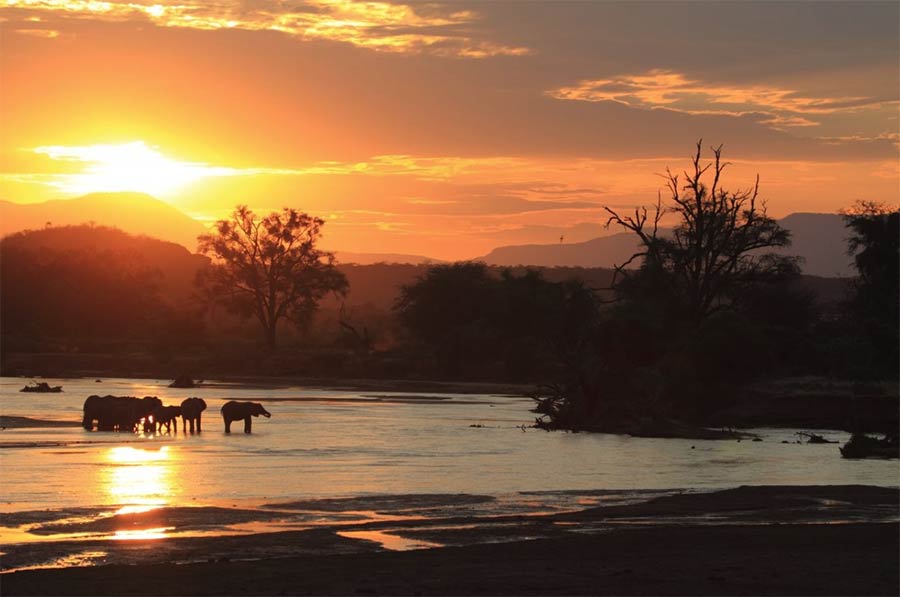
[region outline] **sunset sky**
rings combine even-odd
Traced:
[[[144,190],[202,221],[223,217],[239,202],[261,211],[290,206],[327,218],[325,246],[344,251],[410,253],[447,259],[476,257],[501,244],[580,242],[604,234],[602,205],[625,207],[654,202],[666,167],[684,168],[698,138],[707,146],[725,144],[726,188],[747,187],[759,172],[762,194],[776,218],[798,211],[834,212],[860,198],[895,203],[900,195],[900,24],[900,3],[762,3],[460,2],[408,3],[317,0],[170,3],[57,0],[5,0],[0,6],[0,198],[23,204],[79,196],[93,191]]]

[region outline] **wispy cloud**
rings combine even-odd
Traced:
[[[886,100],[860,96],[818,97],[792,89],[763,85],[738,85],[715,83],[690,78],[681,73],[663,70],[653,70],[640,74],[619,76],[605,79],[583,80],[574,85],[551,90],[547,94],[557,99],[593,102],[611,101],[638,108],[663,109],[691,114],[711,114],[735,116],[756,115],[761,123],[776,129],[818,126],[817,116],[862,110],[880,107]]]
[[[330,40],[378,51],[406,53],[422,53],[469,58],[484,58],[492,56],[518,56],[530,53],[527,47],[507,45],[486,39],[473,30],[482,18],[478,13],[468,10],[458,10],[451,5],[431,4],[401,4],[383,1],[356,2],[351,0],[306,0],[290,3],[271,0],[248,3],[197,1],[181,4],[104,0],[6,0],[5,7],[15,9],[23,9],[34,13],[51,12],[70,17],[111,21],[148,20],[158,26],[205,30],[238,29],[257,31],[276,31],[307,40]]]
[[[13,30],[14,32],[21,35],[51,39],[59,37],[60,32],[52,29],[36,28],[18,28]]]

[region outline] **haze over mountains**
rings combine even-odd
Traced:
[[[632,233],[617,233],[579,243],[522,245],[498,247],[480,259],[491,265],[513,266],[519,265],[587,267],[609,267],[626,262],[638,249],[638,242]],[[847,255],[846,232],[842,217],[837,214],[805,213],[794,213],[780,220],[780,224],[792,233],[792,246],[778,252],[803,257],[802,269],[805,274],[826,277],[845,277],[854,275],[851,257]]]
[[[101,226],[112,226],[132,234],[145,235],[177,243],[193,251],[197,248],[196,237],[207,230],[202,224],[170,205],[147,194],[134,192],[117,192],[113,193],[94,193],[73,199],[55,200],[31,204],[18,204],[0,200],[0,237],[27,229],[36,230],[44,228],[49,224],[53,226],[65,226],[92,223]]]
[[[22,205],[0,200],[0,236],[27,229],[42,229],[49,223],[54,226],[74,225],[92,222],[98,225],[114,226],[133,234],[142,234],[181,244],[192,251],[196,250],[196,237],[207,230],[203,225],[166,203],[143,193],[96,193],[74,199]],[[498,247],[479,259],[491,265],[507,266],[528,265],[536,266],[599,267],[609,267],[626,262],[638,248],[635,239],[631,233],[616,233],[579,243],[541,244],[505,246]],[[846,253],[846,230],[839,214],[794,213],[778,221],[792,233],[793,245],[785,253],[799,255],[804,259],[803,270],[805,274],[828,277],[853,276],[852,260]],[[395,263],[418,264],[443,262],[426,256],[391,253],[367,253],[336,251],[339,262],[366,265],[376,263]]]

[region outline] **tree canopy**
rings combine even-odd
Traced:
[[[639,275],[656,279],[668,298],[681,308],[689,320],[698,324],[714,313],[732,307],[755,285],[799,275],[798,260],[766,250],[790,246],[790,233],[767,215],[765,202],[758,199],[759,177],[749,189],[729,191],[720,186],[720,179],[728,163],[721,160],[722,146],[713,148],[714,162],[703,164],[701,160],[702,139],[692,159],[692,168],[680,176],[667,169],[666,181],[671,200],[664,205],[660,197],[652,213],[645,207],[637,208],[632,215],[622,215],[608,207],[604,208],[610,215],[606,226],[614,223],[638,235],[642,249],[632,259],[643,258]],[[669,211],[679,219],[670,235],[660,234],[660,221]],[[618,270],[626,278],[629,274],[622,266]]]
[[[268,347],[273,350],[276,346],[277,326],[281,320],[288,320],[298,326],[306,325],[317,308],[318,301],[329,292],[345,293],[347,289],[346,277],[334,266],[334,255],[316,247],[325,221],[288,207],[260,218],[246,206],[239,204],[229,219],[217,221],[213,232],[198,237],[200,251],[213,258],[214,263],[198,276],[198,282],[209,301],[222,304],[232,311],[247,317],[256,317],[263,329]]]
[[[479,262],[463,262],[430,267],[416,282],[402,286],[394,306],[398,319],[416,342],[434,354],[441,374],[451,376],[489,376],[496,373],[489,369],[499,365],[511,379],[534,379],[542,370],[555,365],[554,353],[572,350],[577,334],[593,312],[590,291],[579,282],[549,282],[537,270],[527,270],[519,276],[507,269],[496,271]]]

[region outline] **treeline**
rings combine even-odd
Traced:
[[[533,333],[528,348],[500,347],[514,326],[507,312],[505,330],[494,331],[490,355],[473,366],[467,356],[452,360],[445,349],[429,349],[432,338],[404,325],[395,307],[403,288],[429,276],[429,266],[404,264],[337,265],[349,283],[345,296],[325,295],[312,319],[299,330],[285,325],[278,352],[265,351],[257,324],[206,300],[196,282],[197,274],[209,266],[210,260],[171,242],[131,235],[114,228],[85,225],[48,228],[14,234],[0,240],[0,347],[4,374],[46,374],[35,360],[23,360],[31,366],[19,368],[25,354],[39,355],[58,372],[76,372],[98,362],[107,369],[121,363],[124,372],[154,371],[166,377],[186,369],[201,376],[226,373],[370,377],[396,377],[497,380],[537,380],[536,371],[517,363],[535,362],[547,354]],[[502,280],[522,279],[560,282],[575,278],[594,288],[608,287],[613,272],[603,269],[545,268],[540,276],[523,268],[474,267],[499,286]],[[487,305],[493,301],[481,294],[470,297]],[[532,357],[511,356],[518,351]],[[445,328],[461,323],[459,317]]]
[[[349,284],[346,296],[325,296],[312,320],[301,329],[285,327],[278,351],[266,351],[257,324],[204,300],[194,281],[210,261],[174,244],[95,226],[75,226],[20,233],[0,240],[0,343],[4,374],[42,374],[41,362],[61,373],[95,369],[164,376],[186,373],[197,375],[260,374],[324,377],[367,377],[549,383],[561,388],[574,373],[585,383],[643,398],[634,403],[672,398],[651,387],[654,379],[674,379],[691,401],[719,400],[726,384],[765,375],[808,373],[861,378],[897,376],[891,360],[890,310],[880,289],[868,298],[847,280],[798,276],[742,293],[739,309],[728,309],[686,334],[668,284],[635,276],[613,289],[615,272],[607,269],[559,268],[499,268],[473,262],[434,266],[398,264],[337,264]]]

